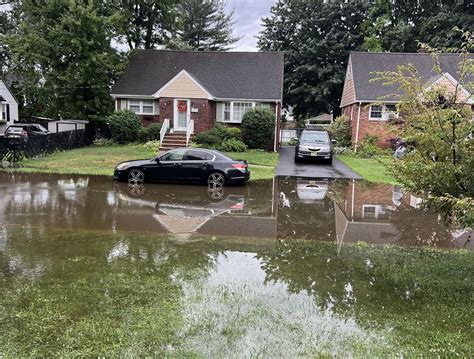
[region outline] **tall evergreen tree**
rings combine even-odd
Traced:
[[[40,2],[33,0],[14,1],[12,11],[18,22],[13,32],[6,36],[6,41],[11,57],[11,72],[19,75],[20,82],[14,85],[14,90],[22,102],[20,110],[22,115],[40,114],[55,118],[89,119],[106,114],[112,110],[112,104],[110,96],[110,86],[120,68],[120,57],[110,44],[114,33],[114,16],[107,16],[102,1],[87,1],[61,0]]]
[[[239,38],[233,35],[234,15],[233,11],[226,13],[225,8],[225,1],[221,0],[180,0],[177,9],[177,27],[174,38],[170,42],[169,47],[199,50],[224,51],[229,49],[230,45],[239,40]]]
[[[117,10],[120,17],[120,26],[116,35],[119,42],[127,44],[130,49],[151,49],[164,44],[168,41],[174,26],[176,12],[175,11],[177,0],[122,0],[118,1],[111,1],[109,4],[111,11]]]
[[[361,32],[361,24],[366,18],[367,6],[362,2],[323,2],[319,0],[279,0],[271,9],[271,16],[263,20],[264,29],[260,34],[258,43],[259,49],[273,51],[285,51],[284,101],[293,106],[295,115],[299,118],[331,111],[338,113],[347,62],[350,50],[358,50],[363,42],[363,36]]]

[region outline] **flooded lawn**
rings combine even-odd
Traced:
[[[448,230],[436,215],[419,208],[419,199],[394,186],[368,184],[360,181],[335,181],[283,178],[213,191],[197,186],[154,185],[135,187],[114,183],[103,177],[79,177],[46,175],[0,174],[0,357],[49,357],[53,356],[110,357],[164,356],[173,357],[298,357],[331,356],[345,357],[416,356],[455,356],[470,357],[474,355],[472,331],[474,280],[474,256],[468,232]]]

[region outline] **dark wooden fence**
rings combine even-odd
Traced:
[[[26,158],[31,158],[46,155],[58,151],[68,150],[87,146],[92,144],[92,138],[86,130],[78,130],[76,131],[69,131],[49,134],[42,136],[33,136],[25,138],[8,138],[0,137],[0,162],[7,161],[11,163],[17,163]]]

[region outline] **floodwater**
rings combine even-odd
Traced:
[[[253,182],[244,187],[228,187],[212,191],[202,186],[150,185],[130,187],[104,177],[15,174],[0,173],[0,357],[47,356],[116,356],[281,357],[414,355],[473,356],[473,344],[471,335],[474,259],[471,232],[447,228],[438,214],[422,209],[418,198],[395,186],[372,184],[361,181],[291,178],[278,177],[273,180]]]

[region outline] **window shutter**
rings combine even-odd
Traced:
[[[9,104],[6,104],[6,119],[8,123],[10,120],[10,108]]]
[[[220,102],[219,101],[216,105],[216,122],[223,122],[223,113],[224,103]]]

